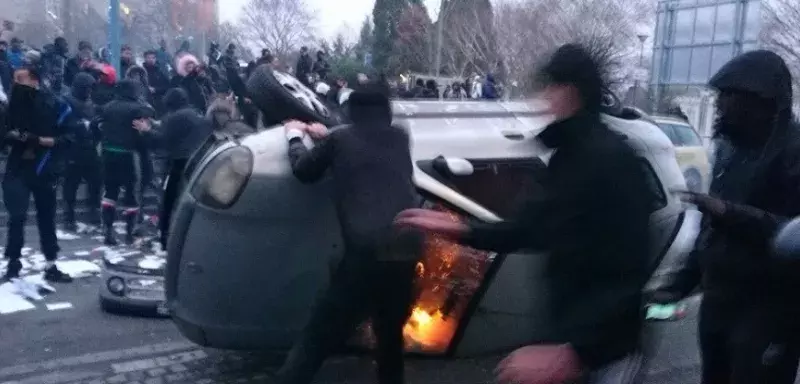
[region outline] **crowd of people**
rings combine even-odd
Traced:
[[[696,250],[673,283],[645,296],[643,289],[649,277],[651,182],[625,138],[607,127],[601,115],[604,85],[597,62],[581,45],[563,45],[539,72],[548,80],[543,93],[555,118],[537,137],[551,152],[540,194],[525,203],[511,220],[491,224],[454,221],[451,215],[417,208],[408,132],[393,125],[388,81],[360,76],[352,89],[344,78],[334,77],[322,51],[314,61],[305,47],[296,66],[297,77],[326,99],[341,105],[347,99],[351,129],[329,131],[317,122],[284,122],[293,174],[304,183],[318,181],[330,168],[346,254],[276,380],[285,384],[310,383],[323,362],[367,316],[377,322],[379,383],[403,383],[403,326],[409,314],[417,251],[396,251],[394,244],[418,244],[420,230],[480,249],[503,253],[525,248],[545,251],[554,335],[549,344],[524,347],[509,355],[497,369],[500,383],[634,383],[642,365],[643,304],[647,301],[674,302],[691,293],[701,282],[705,290],[699,330],[704,383],[794,383],[800,356],[800,315],[796,303],[800,273],[797,262],[771,259],[769,242],[780,224],[800,213],[796,195],[800,181],[800,133],[791,113],[792,79],[784,61],[771,51],[752,51],[731,60],[709,81],[719,92],[716,129],[720,144],[710,194],[681,192],[681,197],[705,214]],[[19,39],[0,45],[0,76],[4,90],[0,94],[3,145],[10,147],[2,189],[9,216],[5,279],[19,277],[29,199],[33,196],[42,249],[48,264],[43,276],[54,283],[72,280],[55,265],[59,250],[55,231],[56,190],[64,174],[65,228],[75,229],[75,189],[84,180],[89,186],[90,222],[101,225],[106,245],[118,244],[113,223],[121,213],[126,225],[125,242],[133,242],[144,190],[152,188],[154,152],[167,158],[167,180],[160,217],[162,242],[166,242],[171,207],[180,189],[180,176],[191,153],[210,135],[233,124],[248,130],[255,126],[257,113],[244,81],[261,65],[282,66],[268,50],[242,71],[232,44],[223,52],[213,43],[204,62],[189,52],[188,42],[172,55],[164,45],[144,53],[140,67],[129,47],[121,47],[121,75],[108,62],[107,51],[82,42],[73,56],[66,41],[60,37],[41,51],[25,50]],[[411,89],[397,91],[402,98],[496,99],[501,92],[491,76],[450,84],[440,96],[437,82],[417,80]],[[318,142],[309,150],[302,140],[306,134]]]

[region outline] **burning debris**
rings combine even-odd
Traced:
[[[454,243],[438,236],[431,235],[426,241],[422,258],[416,267],[417,277],[415,284],[417,298],[404,330],[407,351],[423,353],[443,353],[447,351],[472,298],[481,285],[485,274],[491,263],[490,253],[476,250]],[[357,344],[374,347],[374,340],[369,324],[365,324],[358,335]],[[450,213],[454,220],[460,220],[459,215],[442,205],[434,205],[433,209]]]

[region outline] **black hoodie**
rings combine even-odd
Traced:
[[[313,182],[320,179],[327,169],[331,169],[334,181],[334,197],[345,243],[349,247],[372,249],[383,244],[391,234],[391,227],[394,217],[403,210],[417,206],[417,196],[412,180],[413,169],[411,160],[409,135],[404,129],[391,125],[391,108],[386,95],[373,91],[355,91],[349,98],[350,116],[354,124],[333,131],[309,151],[298,137],[290,140],[289,155],[294,175],[303,182]]]
[[[187,160],[194,152],[208,137],[211,133],[211,124],[205,119],[190,105],[188,96],[182,88],[174,88],[167,91],[162,101],[167,112],[158,130],[155,134],[160,146],[164,147],[170,160]]]
[[[771,258],[770,242],[781,223],[800,214],[800,130],[792,115],[792,78],[784,61],[777,54],[767,51],[751,51],[735,58],[724,66],[710,80],[710,86],[723,91],[746,91],[773,102],[775,114],[758,126],[744,127],[763,133],[764,140],[755,144],[738,140],[736,134],[730,135],[721,118],[717,128],[721,135],[717,150],[710,194],[728,202],[724,216],[712,219],[705,218],[696,246],[685,269],[678,275],[672,286],[665,288],[682,296],[689,293],[702,281],[705,302],[726,305],[732,311],[754,306],[783,313],[786,319],[800,320],[800,309],[797,305],[800,294],[800,263]],[[752,111],[741,111],[746,114],[756,113]]]
[[[95,119],[96,112],[96,108],[90,96],[95,82],[94,78],[90,74],[81,72],[74,77],[70,94],[66,98],[72,109],[75,118],[71,130],[75,137],[75,141],[72,146],[72,154],[76,156],[96,154],[96,147],[100,139],[100,133],[98,123]]]
[[[102,142],[104,150],[119,151],[133,151],[139,149],[142,140],[141,135],[133,127],[133,120],[153,117],[154,111],[150,106],[142,102],[139,93],[139,86],[136,82],[129,80],[121,80],[114,86],[115,98],[104,107],[101,116],[103,138]]]

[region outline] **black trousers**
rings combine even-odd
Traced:
[[[103,170],[100,158],[94,150],[88,150],[87,153],[76,154],[70,161],[67,166],[62,189],[62,196],[66,205],[66,220],[69,222],[75,222],[75,210],[77,190],[82,182],[86,182],[87,186],[87,191],[88,207],[93,215],[99,212],[102,189],[102,176]],[[93,221],[97,218],[92,217]]]
[[[186,159],[172,159],[169,163],[162,200],[161,209],[159,216],[160,237],[162,249],[166,250],[171,220],[171,215],[177,201],[182,191],[183,185],[183,173],[188,160]]]
[[[785,308],[768,308],[764,306],[718,302],[705,299],[701,305],[699,329],[699,340],[702,359],[702,384],[794,384],[800,358],[800,347],[797,323],[786,313]]]
[[[5,257],[13,260],[21,258],[21,251],[24,245],[24,229],[28,213],[31,195],[33,196],[41,248],[47,261],[54,261],[57,257],[59,250],[56,234],[55,217],[57,205],[56,192],[57,185],[55,177],[51,176],[37,175],[34,165],[20,169],[7,169],[6,174],[2,182],[3,200],[9,216],[7,240],[5,251]]]
[[[104,208],[114,208],[118,207],[123,208],[128,214],[138,213],[139,205],[138,196],[139,184],[141,177],[141,164],[138,154],[134,152],[121,152],[103,151],[103,166],[104,170],[103,175],[105,190],[102,202]],[[120,200],[121,191],[123,194]]]
[[[344,257],[331,280],[331,285],[319,300],[303,333],[290,352],[284,365],[278,372],[278,383],[283,384],[310,384],[326,358],[339,350],[365,320],[371,319],[377,342],[376,358],[379,384],[404,383],[404,369],[403,356],[404,350],[403,327],[409,315],[414,296],[413,283],[416,261],[374,261],[373,255],[349,253]]]

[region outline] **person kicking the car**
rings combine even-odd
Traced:
[[[334,182],[334,196],[345,245],[344,256],[331,280],[331,284],[313,311],[310,320],[277,375],[277,382],[283,384],[307,384],[311,382],[325,359],[339,348],[367,318],[371,318],[378,345],[376,358],[379,384],[404,383],[403,343],[403,327],[409,315],[413,297],[412,286],[418,254],[417,239],[411,232],[399,233],[392,226],[393,219],[401,211],[417,206],[418,199],[412,180],[412,166],[409,135],[404,129],[392,125],[391,108],[387,93],[377,87],[355,92],[350,96],[350,112],[353,125],[327,133],[325,126],[291,121],[285,124],[293,173],[300,180],[307,183],[319,180],[330,168]],[[319,140],[313,149],[307,149],[301,140],[306,134]],[[398,239],[408,248],[403,250],[389,245],[400,245]]]
[[[398,227],[411,227],[438,233],[475,248],[505,253],[524,248],[547,251],[546,272],[549,276],[550,318],[555,332],[552,344],[523,347],[511,354],[498,365],[498,381],[503,384],[552,383],[629,384],[638,379],[642,364],[641,337],[644,320],[642,290],[649,277],[649,220],[653,199],[641,161],[623,136],[610,130],[601,120],[603,82],[597,62],[585,48],[574,43],[560,47],[540,73],[547,86],[543,92],[556,119],[538,135],[539,141],[555,152],[550,158],[541,193],[521,207],[517,215],[506,221],[492,224],[454,222],[449,214],[416,208],[402,213],[395,219]]]

